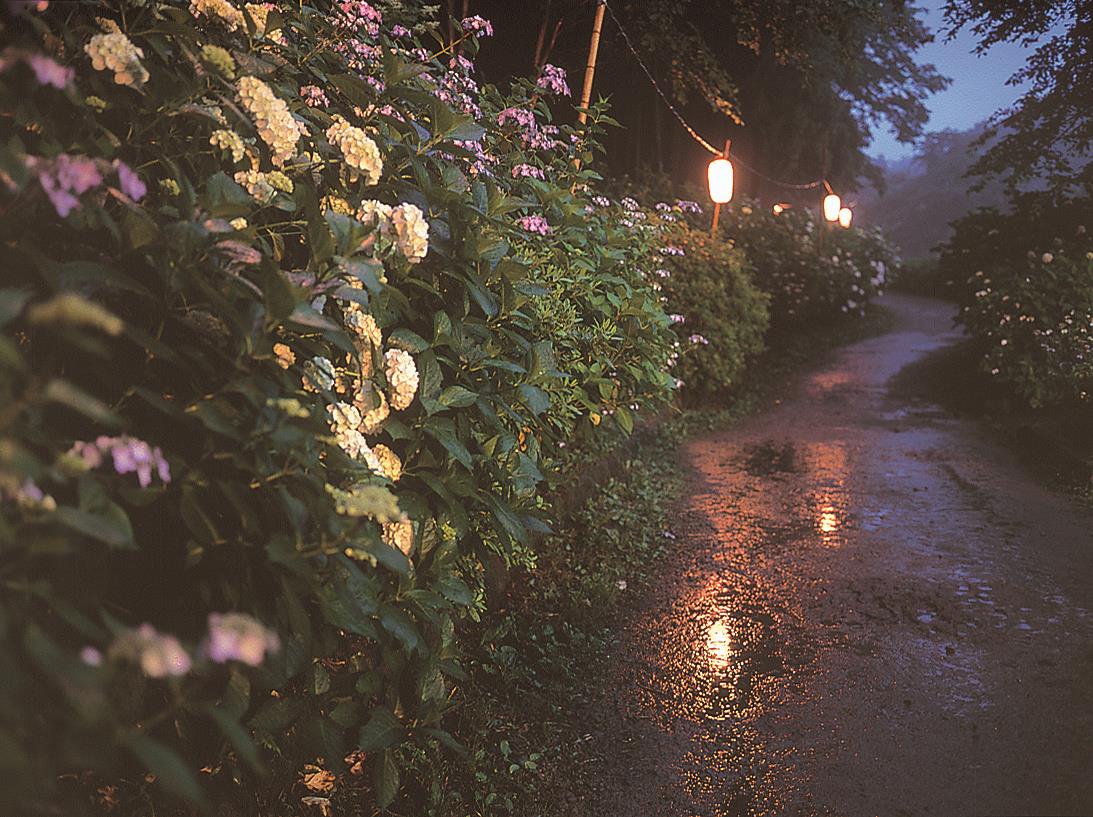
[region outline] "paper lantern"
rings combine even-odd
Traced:
[[[847,207],[842,207],[838,213],[838,220],[841,227],[846,228],[850,227],[852,219],[852,210]]]
[[[823,214],[826,221],[833,222],[838,221],[841,207],[841,199],[837,194],[831,193],[823,199]]]
[[[709,191],[712,201],[718,204],[728,203],[733,197],[733,182],[734,176],[732,164],[726,158],[717,158],[711,162],[708,169]]]

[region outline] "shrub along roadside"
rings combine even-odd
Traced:
[[[787,383],[836,347],[887,332],[893,317],[883,307],[870,306],[863,317],[844,316],[781,338],[777,347],[764,353],[743,379],[733,397],[719,407],[687,411],[642,432],[610,463],[613,477],[600,484],[545,544],[536,570],[517,574],[510,603],[502,616],[488,615],[473,629],[480,645],[470,662],[464,698],[468,703],[450,714],[449,729],[467,744],[472,765],[435,764],[436,755],[417,754],[414,762],[426,764],[428,769],[414,778],[444,780],[444,785],[418,791],[401,806],[405,812],[433,817],[463,817],[468,814],[534,814],[544,817],[583,811],[580,798],[591,789],[588,769],[594,767],[579,709],[594,701],[603,666],[638,593],[656,578],[658,563],[674,544],[663,533],[670,528],[686,483],[685,464],[678,463],[678,449],[689,437],[724,428],[783,394]]]
[[[669,320],[638,272],[654,238],[587,215],[598,110],[589,129],[554,128],[549,104],[558,76],[478,92],[470,72],[484,20],[466,20],[458,60],[418,15],[386,17],[369,3],[244,5],[212,0],[56,4],[5,29],[0,94],[14,132],[0,147],[6,273],[0,298],[0,546],[4,551],[0,655],[0,762],[8,798],[22,813],[78,813],[100,785],[132,780],[132,800],[166,814],[210,801],[258,811],[297,788],[322,799],[328,777],[343,772],[361,779],[356,806],[365,812],[392,803],[407,778],[405,744],[460,751],[440,722],[463,680],[458,622],[481,611],[481,563],[493,557],[521,563],[532,531],[543,530],[543,476],[576,421],[553,396],[564,384],[581,410],[626,426],[630,407],[671,397]],[[594,373],[559,371],[548,327],[534,317],[533,301],[544,296],[516,247],[530,244],[543,255],[579,254],[590,280],[610,282],[609,317],[631,343],[609,347]]]

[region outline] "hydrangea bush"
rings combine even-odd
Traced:
[[[878,229],[843,228],[824,222],[807,208],[794,207],[775,214],[755,203],[744,203],[723,209],[723,229],[745,253],[756,271],[756,285],[769,294],[772,328],[779,329],[845,314],[861,314],[871,298],[882,292],[888,275],[899,263],[897,254]]]
[[[1033,406],[1087,404],[1093,391],[1093,244],[1085,224],[1093,214],[1088,199],[1057,201],[1045,194],[1027,194],[1017,198],[1013,212],[1006,215],[988,208],[955,221],[952,239],[943,245],[939,265],[943,280],[953,281],[961,303],[960,321],[983,348],[982,370],[1013,387],[1019,396]]]
[[[680,252],[664,255],[662,266],[656,272],[678,339],[679,358],[675,368],[683,392],[692,400],[715,398],[738,384],[747,366],[764,348],[764,338],[769,325],[769,297],[755,283],[753,270],[743,251],[730,240],[710,236],[709,230],[691,226],[680,217],[667,232],[667,246]],[[673,209],[694,210],[698,206],[689,202],[678,202]]]
[[[0,201],[7,266],[0,295],[0,543],[5,552],[0,623],[0,763],[20,812],[72,810],[127,780],[138,800],[234,801],[267,810],[286,797],[326,810],[339,781],[356,778],[358,806],[386,808],[399,794],[401,744],[460,749],[442,725],[461,678],[456,622],[480,609],[482,562],[514,557],[544,525],[541,486],[560,448],[577,427],[632,426],[629,408],[670,398],[672,332],[652,283],[655,237],[597,214],[589,189],[600,110],[583,130],[553,125],[550,107],[569,92],[563,73],[553,67],[505,92],[476,87],[472,59],[489,23],[471,17],[456,44],[444,42],[421,9],[348,0],[332,4],[132,1],[55,3],[16,19],[3,33],[0,86],[9,134],[0,145]],[[597,321],[589,338],[562,327],[551,306],[561,300]]]

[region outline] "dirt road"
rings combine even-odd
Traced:
[[[890,295],[898,320],[893,332],[846,348],[774,408],[724,433],[695,441],[684,452],[694,471],[691,493],[670,533],[678,550],[621,638],[594,738],[608,759],[597,771],[599,791],[585,812],[598,817],[722,817],[728,815],[964,815],[1093,814],[1093,514],[1038,485],[981,430],[930,405],[892,396],[885,385],[905,365],[956,340],[948,304]]]

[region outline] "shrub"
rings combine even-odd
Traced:
[[[947,279],[960,281],[957,287],[962,303],[960,320],[983,347],[982,369],[1009,385],[1031,406],[1088,402],[1093,386],[1093,246],[1083,223],[1091,212],[1087,200],[1057,202],[1037,193],[1020,198],[1011,215],[985,209],[955,222],[953,238],[942,248],[941,267]]]
[[[747,365],[764,347],[764,336],[769,324],[768,296],[753,284],[751,266],[741,250],[722,238],[711,239],[708,232],[680,222],[666,233],[670,249],[682,251],[682,255],[670,254],[663,258],[664,267],[657,270],[681,347],[680,356],[675,368],[685,393],[692,398],[713,398],[736,385]]]
[[[189,802],[235,798],[266,811],[278,797],[327,796],[346,767],[368,776],[357,807],[390,805],[399,789],[400,744],[455,745],[440,727],[460,670],[456,621],[481,606],[480,562],[490,554],[513,555],[542,524],[540,484],[573,410],[557,397],[564,387],[583,392],[583,409],[669,397],[669,323],[632,267],[650,251],[650,238],[586,216],[596,125],[580,131],[552,126],[546,88],[527,80],[508,94],[477,90],[469,72],[483,22],[468,21],[456,56],[438,39],[435,55],[417,42],[431,37],[428,20],[401,10],[386,19],[368,3],[233,5],[225,0],[193,0],[190,5],[137,0],[105,8],[94,2],[57,4],[6,29],[0,93],[13,132],[0,146],[7,267],[0,302],[0,545],[3,549],[0,734],[8,797],[21,812],[76,810],[99,782],[156,775],[156,789],[132,795],[167,803],[158,787]],[[603,296],[598,308],[625,336],[604,333],[584,368],[559,371],[540,298],[549,298],[527,258],[561,257],[573,250]],[[295,783],[305,761],[326,763]]]
[[[758,286],[771,296],[771,326],[778,330],[809,322],[828,319],[843,313],[863,314],[868,301],[882,291],[888,273],[898,262],[894,251],[878,230],[843,229],[818,220],[805,208],[788,209],[777,215],[755,204],[744,203],[723,209],[723,229],[744,251],[756,272],[755,279]]]

